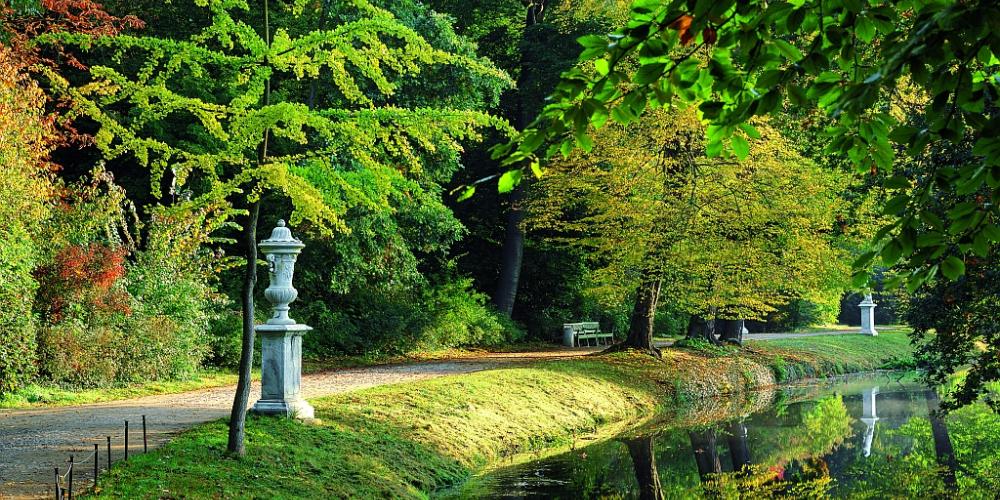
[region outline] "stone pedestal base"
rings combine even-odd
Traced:
[[[301,396],[301,355],[302,335],[312,328],[299,324],[284,325],[264,324],[257,326],[256,331],[262,338],[262,369],[261,377],[262,391],[261,398],[256,402],[251,411],[258,414],[269,415],[278,415],[300,419],[314,419],[314,410]]]
[[[313,407],[309,403],[302,399],[296,400],[258,400],[253,407],[251,411],[256,414],[265,415],[279,416],[300,419],[315,419]]]

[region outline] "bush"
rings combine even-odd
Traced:
[[[0,307],[0,393],[15,390],[29,381],[35,372],[35,324],[31,313],[36,285],[32,272],[38,260],[36,237],[49,213],[48,206],[52,192],[49,168],[46,158],[51,145],[49,139],[53,133],[50,122],[44,118],[44,98],[37,86],[18,69],[22,64],[9,48],[0,43],[0,154],[0,165],[4,171],[0,178]]]
[[[523,333],[508,320],[504,319],[487,306],[488,296],[472,289],[472,279],[464,278],[451,281],[425,292],[423,302],[430,314],[419,338],[420,347],[431,348],[466,346],[496,346],[523,338]]]
[[[148,228],[145,249],[129,253],[132,237],[123,230],[123,194],[102,171],[97,171],[95,184],[79,186],[73,199],[56,219],[61,225],[61,239],[53,240],[62,247],[52,252],[51,262],[35,271],[40,281],[36,310],[44,322],[39,334],[39,357],[42,374],[57,383],[89,387],[183,378],[193,375],[213,348],[219,346],[221,358],[231,355],[208,335],[227,300],[208,283],[215,257],[203,247],[214,219],[210,210],[180,206],[154,208]]]
[[[307,303],[292,314],[297,320],[313,327],[314,331],[305,337],[305,349],[310,357],[323,357],[342,354],[395,355],[422,349],[435,349],[452,347],[498,345],[523,338],[523,333],[511,321],[503,319],[487,305],[487,296],[471,289],[471,279],[461,278],[440,285],[393,291],[356,290],[337,304],[314,300]]]

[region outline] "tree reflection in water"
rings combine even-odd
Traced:
[[[666,424],[632,435],[498,473],[489,493],[471,492],[460,497],[549,498],[633,498],[658,500],[664,498],[841,498],[864,499],[899,498],[997,498],[1000,485],[1000,417],[983,404],[963,408],[945,416],[937,412],[940,402],[936,393],[920,386],[882,379],[877,383],[856,382],[835,387],[822,396],[816,394],[754,414],[739,416],[718,423],[676,427]]]
[[[664,498],[657,467],[654,449],[654,438],[651,434],[647,436],[636,438],[625,441],[635,471],[635,475],[639,488],[639,500],[660,500]]]

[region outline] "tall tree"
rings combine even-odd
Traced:
[[[677,112],[658,111],[629,126],[608,126],[598,133],[590,153],[575,153],[550,165],[547,175],[538,181],[529,209],[528,227],[556,241],[589,249],[595,265],[597,281],[603,285],[594,291],[622,298],[635,290],[630,330],[620,347],[656,352],[652,344],[652,323],[661,289],[669,301],[692,316],[688,335],[716,342],[711,323],[718,315],[728,328],[723,338],[739,342],[742,318],[760,318],[791,298],[846,286],[847,255],[838,248],[830,233],[839,207],[835,174],[823,171],[797,154],[777,131],[760,123],[761,134],[749,146],[752,150],[743,162],[704,158],[700,123],[691,109]]]
[[[458,141],[478,137],[479,128],[506,125],[485,113],[466,110],[404,107],[384,101],[398,90],[398,77],[415,74],[427,65],[457,65],[472,69],[487,78],[505,79],[502,73],[479,60],[438,50],[391,14],[363,0],[352,2],[354,17],[333,29],[296,32],[292,23],[272,29],[267,1],[256,12],[243,0],[215,0],[204,2],[206,24],[186,41],[134,36],[94,37],[71,35],[44,36],[41,40],[71,43],[120,63],[116,67],[91,65],[87,82],[77,86],[50,71],[52,88],[73,98],[75,115],[88,117],[99,124],[95,142],[107,158],[127,158],[151,170],[150,183],[158,187],[164,175],[172,175],[176,183],[193,189],[192,203],[217,203],[222,199],[242,207],[232,213],[242,215],[245,270],[243,297],[243,348],[238,386],[230,426],[229,453],[244,454],[243,428],[249,387],[254,334],[253,291],[256,279],[256,222],[262,193],[274,192],[288,198],[293,206],[292,223],[307,222],[320,232],[345,231],[342,215],[353,206],[387,206],[393,178],[421,168],[419,151],[441,147],[461,149]],[[334,82],[340,99],[312,109],[293,89],[321,76]],[[302,12],[298,3],[286,7]]]

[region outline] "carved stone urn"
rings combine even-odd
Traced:
[[[261,378],[262,394],[252,409],[253,413],[308,419],[314,418],[314,410],[301,396],[301,357],[302,335],[311,330],[309,326],[297,323],[289,315],[290,303],[297,299],[297,291],[292,284],[295,262],[305,245],[299,240],[294,238],[282,219],[273,230],[270,237],[260,242],[259,247],[269,265],[269,287],[264,291],[265,298],[273,305],[274,315],[265,323],[257,326],[255,330],[261,336],[262,358]]]

